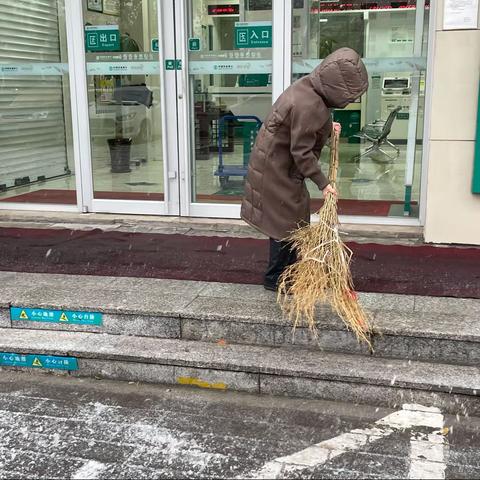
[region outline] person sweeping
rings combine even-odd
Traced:
[[[310,221],[310,197],[304,180],[308,178],[313,181],[325,196],[338,194],[321,170],[317,160],[332,131],[332,121],[330,109],[345,107],[359,98],[368,90],[368,73],[358,54],[350,48],[340,48],[327,57],[312,73],[295,82],[280,95],[259,131],[250,157],[241,212],[241,218],[270,238],[270,259],[264,280],[264,288],[277,291],[279,278],[287,267],[296,261],[296,253],[285,240],[294,230]]]
[[[265,290],[279,291],[285,297],[281,308],[298,324],[304,316],[309,326],[315,331],[314,311],[317,301],[329,301],[345,322],[357,334],[357,338],[368,341],[370,327],[354,295],[349,267],[350,255],[338,236],[336,210],[336,190],[321,170],[318,161],[322,149],[331,137],[332,141],[332,160],[338,160],[338,139],[340,126],[332,122],[331,109],[345,107],[362,96],[368,88],[368,75],[360,56],[352,49],[340,48],[327,57],[312,73],[295,82],[277,99],[258,134],[250,159],[240,217],[270,238],[270,258],[264,281]],[[326,220],[321,218],[320,226],[311,230],[308,226],[310,218],[310,198],[305,182],[306,178],[313,181],[326,199]],[[327,247],[334,241],[338,243],[333,254]],[[346,300],[347,306],[340,305],[345,295],[352,295]],[[336,180],[336,166],[333,171]]]

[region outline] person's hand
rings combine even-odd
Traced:
[[[341,130],[341,124],[337,122],[333,122],[333,127],[336,133],[337,132],[340,136]]]
[[[336,196],[337,196],[337,192],[336,189],[329,184],[322,190],[322,193],[325,198],[328,194],[332,194]]]

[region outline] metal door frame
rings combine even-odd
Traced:
[[[181,203],[180,208],[181,216],[240,219],[240,204],[202,203],[192,201],[192,176],[194,165],[194,153],[192,152],[191,137],[193,130],[191,123],[190,104],[191,99],[190,82],[188,68],[188,47],[187,43],[189,30],[190,0],[175,0],[176,13],[175,17],[176,31],[177,58],[182,59],[183,69],[177,72],[178,98],[179,141],[178,145],[180,162],[180,197]],[[273,102],[283,92],[285,85],[284,53],[285,49],[284,39],[285,25],[285,10],[283,0],[273,0],[272,7],[272,95]]]
[[[191,92],[189,86],[187,41],[188,31],[189,0],[176,0],[176,35],[177,57],[182,59],[184,70],[177,72],[178,86],[179,140],[181,212],[182,216],[239,219],[240,215],[240,205],[199,203],[192,201],[192,171],[194,158],[190,141],[192,132],[189,109]],[[359,216],[341,216],[341,222],[346,223],[359,224],[404,225],[419,226],[424,225],[426,212],[426,183],[427,179],[430,123],[430,102],[432,85],[431,74],[434,51],[434,38],[436,13],[435,2],[431,2],[429,23],[428,42],[423,135],[423,148],[420,187],[420,207],[419,218]],[[272,76],[272,102],[291,84],[292,68],[292,32],[293,0],[273,0],[272,21],[273,25]],[[422,42],[423,30],[418,28],[425,12],[417,8],[415,37],[416,51],[414,55],[418,55],[418,49]],[[415,153],[412,149],[412,138],[415,132],[409,131],[409,149],[411,155]],[[420,0],[421,6],[425,0]]]
[[[87,86],[87,69],[85,61],[82,0],[66,0],[65,5],[65,16],[67,36],[69,80],[70,84],[73,143],[77,196],[77,205],[34,204],[9,202],[0,202],[0,210],[11,209],[36,211],[99,212],[137,214],[176,215],[198,217],[239,218],[240,206],[228,204],[209,204],[192,202],[191,185],[193,158],[191,149],[190,98],[187,43],[189,0],[157,0],[159,16],[159,68],[161,85],[164,173],[164,201],[101,200],[93,198],[93,191]],[[397,225],[424,225],[427,205],[426,193],[427,175],[429,165],[429,146],[431,115],[432,72],[435,49],[436,2],[431,2],[428,44],[423,135],[423,149],[421,175],[420,218],[349,216],[340,217],[343,223]],[[273,101],[290,83],[292,69],[291,46],[292,0],[273,0],[272,18],[273,22],[272,93]],[[182,59],[183,70],[164,71],[164,58]],[[420,32],[416,32],[416,42],[420,40]]]
[[[106,199],[95,199],[94,195],[92,171],[88,97],[87,92],[87,66],[84,45],[84,28],[82,0],[69,0],[66,14],[67,20],[67,33],[69,40],[70,77],[72,96],[72,111],[74,131],[73,139],[76,164],[78,209],[83,212],[135,214],[180,215],[179,198],[177,132],[175,71],[165,71],[164,66],[165,58],[175,58],[173,7],[174,0],[157,0],[159,35],[159,67],[161,99],[164,191],[164,201],[149,201]]]

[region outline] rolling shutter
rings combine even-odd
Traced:
[[[0,188],[37,180],[42,177],[49,178],[65,174],[68,170],[65,131],[63,82],[68,80],[61,73],[44,75],[41,70],[56,64],[58,69],[61,61],[58,19],[57,0],[0,0]]]

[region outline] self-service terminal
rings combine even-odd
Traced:
[[[410,76],[383,76],[381,96],[381,118],[386,121],[391,111],[400,106],[401,108],[392,126],[392,130],[389,138],[393,140],[406,140],[408,133],[408,127],[411,99],[411,81]]]

